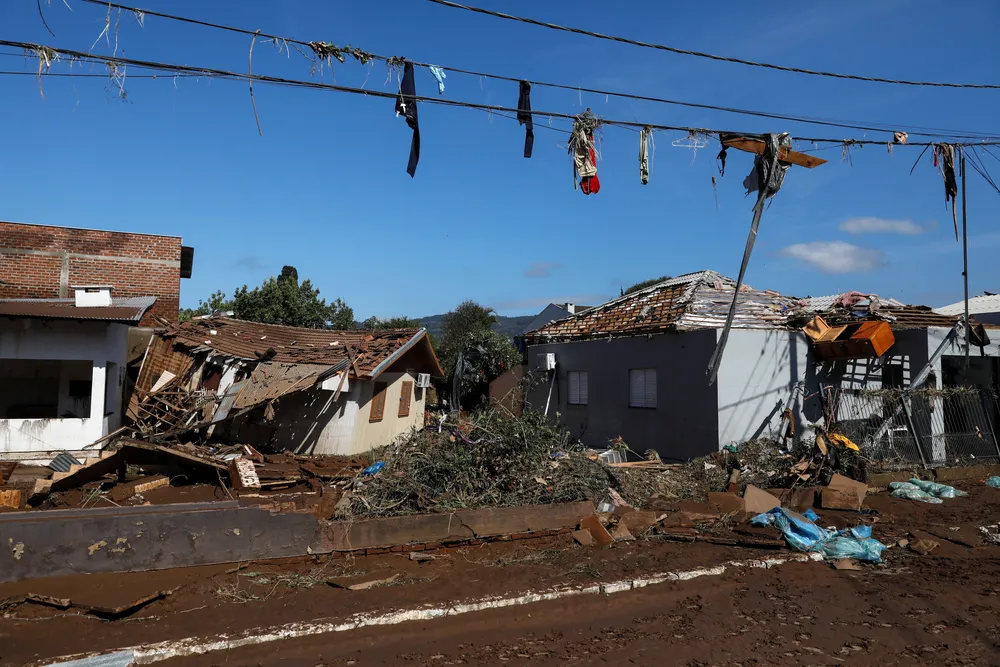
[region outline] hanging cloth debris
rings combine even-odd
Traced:
[[[519,91],[517,119],[520,124],[526,127],[525,135],[524,154],[524,158],[530,158],[532,155],[534,135],[533,130],[533,122],[531,112],[530,89],[530,84],[526,81],[521,80],[519,84]]]
[[[765,202],[776,194],[782,186],[784,177],[790,165],[778,159],[779,151],[783,148],[791,149],[792,141],[788,133],[767,135],[763,154],[755,157],[753,169],[743,182],[748,195],[755,190],[758,194],[756,203],[753,209],[753,217],[739,274],[725,324],[707,370],[710,385],[715,382],[734,319],[743,282],[756,237]]]
[[[717,164],[719,171],[720,177],[724,177],[725,168],[726,166],[728,146],[723,144],[721,149],[717,156]]]
[[[409,176],[414,177],[420,154],[420,139],[413,64],[405,61],[403,75],[395,104],[396,115],[405,117],[407,124],[413,131],[407,169]]]
[[[643,185],[647,184],[649,179],[649,143],[651,139],[652,130],[648,127],[643,127],[640,131],[640,147],[639,152],[640,180]]]
[[[901,131],[894,131],[893,134],[893,143],[898,144],[906,144],[908,139],[908,133]]]
[[[938,166],[938,160],[940,157],[940,165],[943,175],[946,198],[946,202],[951,201],[952,207],[953,219],[956,241],[959,237],[958,233],[956,203],[958,191],[954,160],[955,146],[948,144],[936,144],[934,151],[934,165]]]
[[[442,68],[438,66],[431,65],[427,67],[435,79],[438,87],[439,95],[443,95],[445,88],[444,78],[446,78],[446,74]]]
[[[593,132],[600,126],[600,122],[588,108],[584,113],[575,118],[569,142],[569,151],[573,158],[574,180],[574,188],[576,188],[576,178],[580,179],[579,187],[585,195],[596,194],[600,189],[600,183],[597,173]]]

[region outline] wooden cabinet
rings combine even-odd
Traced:
[[[866,321],[836,326],[829,326],[822,317],[816,316],[803,330],[813,342],[813,348],[817,358],[821,360],[830,360],[880,357],[890,349],[896,340],[888,322],[882,321]]]

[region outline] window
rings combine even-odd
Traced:
[[[631,369],[629,373],[629,406],[640,408],[657,408],[656,378],[656,369]]]
[[[377,422],[382,421],[384,412],[387,384],[383,382],[376,382],[374,384],[370,410],[370,422]]]
[[[398,417],[405,417],[409,416],[414,383],[411,381],[403,381],[401,384],[401,392],[399,402],[399,408]]]
[[[568,381],[568,403],[572,405],[586,405],[588,402],[588,373],[584,371],[570,371],[567,373]]]

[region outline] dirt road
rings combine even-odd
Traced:
[[[866,513],[820,511],[824,524],[869,523],[878,539],[893,546],[883,554],[885,563],[855,571],[833,569],[828,563],[788,563],[770,569],[728,568],[724,573],[603,596],[591,594],[457,616],[277,641],[160,662],[168,667],[222,665],[485,665],[498,664],[799,665],[978,665],[1000,663],[1000,546],[983,543],[977,527],[1000,522],[1000,491],[977,483],[966,484],[972,495],[931,506],[881,495],[868,497]],[[258,563],[104,575],[63,576],[0,585],[0,665],[46,664],[56,657],[194,638],[207,643],[222,637],[257,637],[270,627],[299,622],[342,624],[358,616],[536,592],[715,566],[730,561],[792,556],[786,549],[759,550],[715,544],[670,542],[654,537],[604,548],[580,547],[567,534],[543,539],[493,543],[435,552],[432,560],[420,563],[401,553],[285,563]],[[119,606],[164,589],[173,593],[115,621],[82,612],[86,605]],[[939,543],[929,556],[896,545],[898,540],[920,534]],[[390,584],[353,592],[327,583],[390,578]],[[69,609],[24,602],[28,594],[73,600]]]
[[[769,570],[745,570],[683,582],[670,583],[606,597],[590,596],[445,619],[349,632],[168,661],[169,667],[221,665],[299,666],[334,665],[552,665],[581,664],[706,666],[711,665],[983,665],[1000,663],[1000,564],[995,557],[940,558],[897,553],[897,564],[882,570],[837,571],[822,563],[788,564]]]

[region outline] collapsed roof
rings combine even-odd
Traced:
[[[525,340],[533,345],[550,342],[646,335],[675,331],[723,328],[737,281],[710,270],[675,277],[612,300],[585,312],[552,322],[527,334]],[[887,320],[894,329],[918,329],[932,327],[954,327],[958,317],[936,313],[928,307],[905,305],[893,299],[881,300],[874,295],[849,293],[835,297],[799,298],[785,296],[770,290],[758,290],[744,284],[739,293],[733,329],[799,329],[817,313],[822,313],[830,324],[869,319]]]

